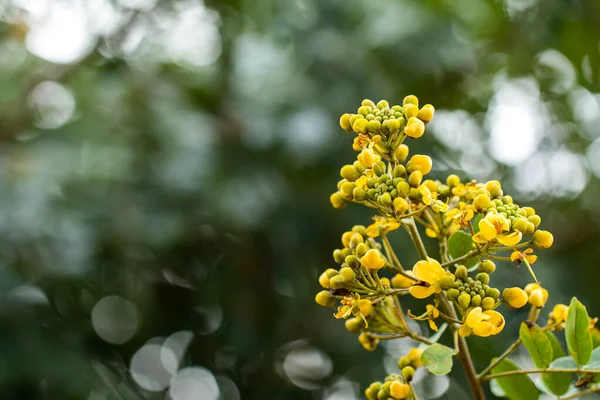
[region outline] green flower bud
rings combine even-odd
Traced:
[[[416,188],[411,188],[408,194],[408,197],[411,199],[415,200],[420,199],[421,195],[418,189]]]
[[[382,127],[382,123],[376,120],[372,120],[374,121],[369,121],[367,124],[367,131],[375,134],[379,133]]]
[[[321,306],[330,308],[334,306],[335,304],[335,297],[331,292],[327,291],[321,291],[315,296],[315,300],[317,304],[321,305]]]
[[[488,209],[489,208],[493,208],[493,204],[494,204],[489,197],[485,194],[481,194],[477,196],[476,196],[474,200],[473,199],[473,204],[478,212],[484,211]]]
[[[471,298],[471,305],[476,307],[480,306],[482,301],[482,297],[478,294],[477,294]]]
[[[330,280],[330,284],[331,288],[336,289],[341,289],[345,287],[346,285],[341,275],[334,275]]]
[[[507,195],[502,197],[502,200],[504,204],[513,204],[513,198],[511,196]]]
[[[464,309],[466,310],[469,306],[471,301],[471,296],[467,293],[463,293],[458,297],[457,301],[460,306]]]
[[[350,332],[352,333],[356,333],[365,328],[365,325],[363,319],[359,317],[353,317],[355,318],[350,318],[346,320],[345,325],[346,329]]]
[[[403,197],[407,197],[410,192],[411,188],[409,183],[405,181],[401,182],[396,186],[396,188],[398,192],[398,196]]]
[[[396,134],[400,131],[401,123],[402,122],[397,119],[393,119],[388,121],[387,128],[391,135]]]
[[[392,174],[394,178],[403,178],[406,176],[407,172],[406,168],[403,165],[399,164],[393,170]]]
[[[448,300],[452,301],[457,300],[460,294],[460,293],[457,289],[453,288],[450,289],[449,288],[446,295],[448,299]]]
[[[397,364],[400,370],[401,370],[405,367],[410,365],[410,361],[408,357],[404,356],[406,357],[402,357],[399,359]]]
[[[361,188],[359,187],[355,187],[352,192],[352,196],[355,201],[362,201],[366,200],[367,196],[367,192]]]
[[[333,251],[333,257],[335,261],[337,264],[341,264],[344,262],[345,256],[342,251],[343,250],[337,249]]]
[[[356,180],[360,177],[360,175],[354,165],[344,165],[340,171],[340,175],[344,178],[350,182],[354,182]]]
[[[367,399],[368,400],[377,400],[377,395],[381,387],[381,382],[373,382],[365,391],[365,395]]]
[[[344,263],[349,266],[355,268],[356,268],[360,265],[360,261],[357,256],[351,254],[347,256],[346,256],[344,260]]]
[[[402,144],[394,151],[394,155],[399,162],[405,162],[409,154],[409,149],[407,145],[406,144]]]
[[[379,201],[382,205],[387,206],[391,206],[392,204],[392,199],[390,194],[389,193],[385,193],[380,197]]]
[[[364,118],[362,116],[356,120],[352,125],[353,130],[357,133],[360,134],[365,134],[367,133],[367,129],[368,121]]]
[[[389,104],[388,101],[384,100],[380,100],[377,104],[377,108],[381,110],[383,110],[385,108],[389,108]]]
[[[466,280],[468,273],[467,268],[463,265],[459,265],[456,270],[455,274],[456,278],[462,280],[462,281]]]
[[[524,217],[521,216],[514,219],[511,225],[512,230],[518,230],[524,234],[527,230],[527,225],[529,221]]]
[[[451,288],[454,282],[454,277],[450,275],[446,275],[441,279],[440,284],[442,288],[442,289],[447,290]]]
[[[342,193],[338,192],[334,192],[330,197],[330,201],[333,207],[337,209],[342,209],[346,207],[348,203],[348,200],[344,197]]]
[[[355,249],[357,245],[364,242],[363,236],[362,235],[358,233],[354,233],[351,237],[348,248],[349,247],[351,249]]]
[[[374,163],[372,169],[374,173],[378,176],[379,176],[385,173],[386,169],[386,167],[384,163],[380,161]]]
[[[342,277],[343,281],[347,283],[351,283],[355,280],[356,276],[354,272],[351,268],[347,267],[342,267],[339,272]]]
[[[490,289],[486,290],[486,296],[493,298],[495,300],[497,300],[498,299],[500,295],[500,291],[498,289],[494,288],[488,288]]]
[[[532,216],[528,216],[528,220],[533,223],[535,228],[537,229],[537,228],[541,223],[541,217],[540,217],[537,215],[530,215]]]
[[[423,177],[423,175],[421,171],[415,171],[410,174],[410,175],[408,179],[409,184],[413,187],[417,187],[421,184]]]
[[[369,249],[369,246],[365,243],[361,243],[357,245],[355,249],[356,254],[358,257],[362,257]]]
[[[476,280],[482,283],[483,284],[488,284],[490,279],[489,275],[487,273],[483,272],[476,275]]]
[[[411,366],[407,366],[403,368],[402,368],[401,372],[403,379],[407,382],[413,381],[412,380],[413,378],[415,373],[415,369]]]
[[[493,298],[489,297],[484,297],[481,303],[481,306],[484,311],[491,310],[493,309],[495,305],[495,301]]]
[[[493,261],[489,260],[483,260],[479,263],[478,267],[478,271],[484,273],[490,274],[494,272],[496,269],[495,263]]]
[[[358,160],[354,162],[353,165],[356,169],[359,174],[362,174],[365,170],[366,169],[365,166]]]

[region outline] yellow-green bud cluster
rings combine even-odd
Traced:
[[[366,400],[385,400],[406,399],[411,397],[411,389],[407,380],[400,376],[392,374],[386,377],[385,382],[373,382],[365,391]]]
[[[443,280],[442,287],[447,290],[447,298],[460,306],[462,310],[466,310],[470,307],[480,307],[484,310],[490,310],[494,308],[500,295],[500,291],[496,288],[489,286],[490,277],[488,273],[484,272],[479,272],[474,279],[468,276],[467,268],[462,265],[457,268],[455,275],[456,279],[450,286]]]

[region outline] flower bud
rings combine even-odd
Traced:
[[[387,193],[382,194],[379,199],[379,203],[387,207],[392,205],[392,199],[390,193],[385,192]]]
[[[448,299],[448,300],[452,301],[457,300],[460,294],[460,293],[457,289],[453,288],[450,289],[449,288],[446,295]]]
[[[365,395],[367,399],[368,400],[377,400],[377,395],[381,387],[381,382],[373,382],[365,391]]]
[[[399,369],[401,370],[405,367],[409,365],[410,365],[410,361],[407,355],[406,357],[402,357],[399,359],[397,364]]]
[[[412,118],[416,118],[419,112],[419,111],[418,107],[412,104],[409,104],[404,107],[404,113],[405,117],[409,119]]]
[[[492,274],[496,269],[495,263],[493,261],[489,260],[483,260],[479,263],[478,268],[478,272],[483,272],[488,274]]]
[[[396,134],[400,131],[401,125],[401,121],[397,119],[392,119],[387,121],[387,128],[391,135],[392,134]]]
[[[367,192],[363,189],[359,187],[355,187],[352,192],[352,196],[355,201],[362,201],[366,200],[367,196]]]
[[[419,111],[417,117],[421,120],[425,122],[430,122],[433,118],[435,111],[434,107],[430,104],[425,104]]]
[[[407,104],[412,104],[418,107],[419,101],[418,103],[418,98],[414,95],[407,95],[403,100],[403,107],[406,107]]]
[[[331,292],[327,291],[320,291],[315,297],[315,299],[316,303],[324,307],[332,308],[335,304],[335,297]]]
[[[497,300],[498,299],[500,295],[500,291],[496,288],[488,288],[485,292],[486,296],[493,298],[495,300]]]
[[[330,278],[338,273],[338,271],[334,269],[330,268],[329,268],[321,274],[319,278],[319,282],[322,287],[327,289],[330,288]]]
[[[479,194],[481,195],[476,196],[474,200],[473,199],[473,204],[478,212],[484,211],[488,209],[489,208],[493,208],[494,204],[488,196],[484,194]]]
[[[351,231],[347,231],[342,234],[341,241],[344,246],[344,247],[349,248],[350,246],[350,241],[355,234],[356,233]]]
[[[411,186],[416,188],[416,187],[420,186],[421,182],[422,182],[423,174],[419,171],[415,171],[410,174],[408,181]]]
[[[350,318],[346,320],[345,325],[346,329],[350,332],[352,333],[356,333],[365,328],[364,320],[362,318],[358,317],[353,317],[355,318]]]
[[[516,287],[511,287],[513,288],[508,288],[504,289],[502,296],[502,300],[512,308],[520,308],[527,304],[528,300],[528,296],[526,292],[520,288]]]
[[[411,188],[409,183],[405,181],[401,182],[396,186],[396,187],[398,194],[398,196],[403,197],[407,197],[410,192]]]
[[[365,333],[363,333],[359,336],[358,340],[362,345],[365,350],[370,351],[374,351],[379,343],[379,339],[375,338],[372,336]]]
[[[330,280],[330,287],[334,289],[341,289],[345,287],[345,283],[341,275],[334,275]]]
[[[355,249],[356,254],[358,257],[362,257],[369,249],[369,246],[365,243],[361,243],[357,245]]]
[[[365,254],[360,260],[363,265],[368,269],[373,270],[377,270],[383,268],[385,264],[385,260],[377,249],[369,249]]]
[[[355,184],[351,182],[344,182],[340,187],[340,192],[345,198],[349,200],[353,199],[353,191],[355,187]]]
[[[429,156],[416,154],[412,156],[407,165],[407,169],[410,174],[414,171],[420,171],[423,175],[427,175],[431,171],[432,167],[432,160]]]
[[[486,181],[485,188],[489,193],[491,198],[500,198],[503,194],[503,193],[500,182],[496,180],[492,180],[487,182]]]
[[[535,228],[537,228],[541,223],[541,217],[540,217],[537,215],[530,215],[532,216],[528,216],[528,220],[533,223]]]
[[[482,301],[482,297],[478,294],[477,294],[471,298],[471,306],[479,307],[480,306]]]
[[[529,221],[524,217],[516,217],[512,222],[511,226],[512,230],[518,230],[523,233],[527,232],[527,226]]]
[[[450,275],[445,275],[440,281],[440,287],[441,285],[442,289],[447,290],[451,288],[454,282],[454,276]]]
[[[338,264],[342,264],[344,262],[345,256],[341,249],[335,249],[333,253],[333,257],[336,263]]]
[[[346,165],[341,168],[340,173],[341,176],[350,182],[354,182],[356,180],[360,177],[359,173],[353,165]]]
[[[369,121],[367,124],[367,131],[373,134],[376,134],[380,132],[382,126],[381,122],[380,122],[376,120],[372,120],[374,121]]]
[[[489,275],[487,273],[483,272],[476,275],[476,280],[482,283],[483,284],[488,284],[490,279]]]
[[[351,114],[345,113],[340,117],[340,121],[339,121],[341,128],[345,130],[347,132],[352,132],[352,127],[350,123]]]
[[[367,168],[372,168],[372,167],[375,163],[381,159],[379,155],[375,153],[372,149],[368,148],[364,148],[361,152],[357,157],[358,161],[362,164]]]
[[[356,133],[361,134],[366,134],[367,132],[367,128],[368,122],[365,118],[361,117],[355,120],[352,125],[352,128]]]
[[[452,189],[453,188],[459,186],[461,182],[459,177],[457,176],[459,175],[452,174],[447,177],[446,182],[447,186]]]
[[[390,387],[390,394],[393,399],[404,399],[408,397],[410,393],[410,386],[407,384],[402,383],[398,381],[393,381]],[[411,367],[406,367],[409,368]]]
[[[358,108],[357,113],[361,115],[366,117],[372,110],[369,106],[362,106]]]
[[[409,206],[407,201],[402,197],[398,197],[394,199],[393,204],[394,209],[397,214],[402,214],[408,210]]]
[[[351,283],[355,280],[356,276],[354,272],[351,268],[347,267],[342,267],[339,272],[342,277],[343,281],[347,283]]]
[[[394,151],[394,155],[399,162],[404,162],[407,158],[409,154],[409,149],[407,145],[406,144],[402,144],[398,146],[398,148]]]
[[[344,262],[346,265],[354,268],[358,268],[360,264],[358,257],[352,254],[349,255],[344,258]]]
[[[415,139],[424,135],[425,129],[424,123],[416,117],[411,117],[408,121],[406,126],[404,129],[404,133],[408,136]]]
[[[540,287],[540,288],[534,290],[529,294],[529,298],[528,300],[530,304],[538,308],[540,308],[544,306],[547,300],[548,296],[548,291],[545,289]]]
[[[548,248],[552,246],[553,242],[553,236],[550,232],[543,230],[538,230],[534,232],[533,237],[533,243],[536,248],[541,249]]]
[[[386,170],[386,166],[383,162],[379,161],[378,161],[373,164],[372,169],[375,174],[375,175],[379,176],[383,175]]]
[[[404,178],[406,175],[406,167],[403,166],[405,165],[399,164],[397,165],[396,165],[392,171],[392,177],[397,178]]]
[[[330,201],[333,207],[337,209],[342,209],[346,207],[348,203],[348,200],[339,192],[334,192],[330,197]]]
[[[380,100],[377,104],[377,108],[381,110],[385,108],[389,108],[389,104],[388,101],[384,100]]]
[[[408,353],[406,357],[408,358],[410,365],[414,367],[415,368],[422,366],[422,364],[420,360],[422,354],[424,350],[419,348],[412,348]]]
[[[456,270],[455,274],[456,278],[462,280],[462,281],[466,280],[468,273],[467,268],[463,265],[459,265]]]
[[[481,303],[481,306],[484,311],[491,310],[494,308],[496,302],[493,298],[489,297],[484,297]]]
[[[401,371],[402,376],[405,381],[408,382],[412,381],[412,377],[413,378],[415,373],[415,369],[411,366],[405,366]]]
[[[457,301],[460,306],[464,309],[466,310],[469,306],[471,301],[471,296],[467,293],[463,292],[458,298]]]

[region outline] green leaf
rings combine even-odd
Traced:
[[[575,369],[578,367],[576,362],[573,357],[569,356],[564,356],[566,357],[561,357],[553,361],[550,365],[549,369]]]
[[[570,355],[574,358],[578,365],[584,365],[588,363],[592,355],[593,345],[591,334],[589,328],[590,324],[588,314],[584,305],[578,301],[574,296],[571,302],[569,308],[565,332],[567,344]]]
[[[480,231],[479,227],[479,223],[484,217],[484,215],[482,214],[477,214],[473,221],[472,219],[473,230],[474,234],[476,234]]]
[[[472,236],[463,231],[457,230],[450,238],[448,244],[448,250],[453,259],[458,258],[466,254],[474,249]],[[474,266],[478,261],[476,257],[472,257],[463,263],[467,268]]]
[[[448,324],[447,323],[443,323],[443,324],[439,326],[438,331],[428,338],[429,341],[433,343],[437,343],[439,339],[443,334],[447,328]],[[417,347],[424,350],[428,347],[428,345],[424,343],[419,343],[421,344]]]
[[[549,340],[552,346],[553,352],[553,361],[557,359],[566,355],[561,345],[556,336],[552,331],[548,330],[544,332],[546,336]]]
[[[451,349],[438,343],[428,346],[422,354],[420,360],[427,369],[432,373],[436,375],[446,375],[451,371],[453,362],[452,357],[453,357],[453,353]]]
[[[510,400],[531,400],[538,399],[540,393],[539,391],[528,375],[523,374],[521,375],[513,375],[494,379]],[[521,370],[519,366],[511,360],[507,358],[505,358],[496,366],[492,369],[492,373],[497,373]]]
[[[593,350],[591,358],[589,362],[586,366],[583,367],[584,371],[585,369],[592,370],[596,370],[600,369],[600,348],[597,348]],[[596,383],[600,382],[600,374],[597,375],[596,374],[593,381]]]
[[[542,329],[536,324],[528,321],[526,322],[522,322],[519,333],[520,337],[528,351],[536,367],[543,369],[547,368],[553,360],[553,352],[552,345]]]

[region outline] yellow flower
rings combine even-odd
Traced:
[[[549,320],[548,325],[555,325],[554,329],[559,331],[563,329],[565,325],[567,319],[568,313],[568,306],[564,304],[557,304],[553,309],[548,318]]]
[[[422,196],[422,202],[426,205],[430,206],[434,212],[445,212],[448,208],[447,204],[437,199],[438,193],[436,192],[431,192],[429,188],[424,184],[419,187],[419,191]]]
[[[540,249],[548,248],[552,246],[553,242],[553,236],[550,232],[543,230],[538,230],[533,234],[533,238],[532,238],[534,246]]]
[[[376,162],[380,161],[381,157],[372,150],[373,149],[368,148],[364,148],[358,156],[358,161],[362,164],[367,168],[372,168],[372,167]]]
[[[402,383],[399,381],[394,381],[390,386],[390,394],[393,399],[404,399],[408,397],[410,393],[410,387],[408,384]]]
[[[413,269],[413,274],[419,281],[409,288],[409,292],[416,298],[423,299],[435,293],[441,293],[442,289],[440,283],[442,278],[446,275],[446,271],[441,266],[437,260],[428,257],[427,260],[422,260],[416,263]]]
[[[499,313],[493,310],[483,311],[481,307],[476,307],[471,309],[459,331],[460,336],[468,336],[471,334],[482,337],[486,337],[497,334],[504,328],[505,322],[504,317]]]
[[[424,122],[412,115],[408,120],[406,127],[404,129],[404,133],[408,136],[412,138],[419,138],[424,135],[425,127]]]
[[[361,344],[365,350],[370,351],[374,351],[379,343],[379,339],[365,332],[364,332],[359,335],[358,339]]]
[[[524,290],[529,296],[528,303],[538,308],[543,307],[547,300],[548,296],[548,291],[540,286],[539,284],[535,283],[531,283],[526,286]]]
[[[527,261],[530,265],[535,263],[537,259],[537,256],[530,253],[533,253],[533,249],[529,248],[521,252],[515,248],[513,252],[510,257],[511,261],[516,261],[518,266],[523,261],[527,260]]]
[[[430,104],[426,104],[420,109],[418,114],[417,117],[423,121],[426,122],[430,122],[433,118],[435,111],[434,107]]]
[[[417,283],[415,279],[408,278],[408,277],[402,274],[397,274],[392,278],[391,282],[393,287],[396,288],[404,288],[404,289],[408,288],[415,283]],[[405,271],[405,274],[412,275],[412,271]]]
[[[385,265],[385,260],[378,249],[369,249],[363,256],[360,260],[363,265],[367,268],[371,270],[377,270],[383,268]]]
[[[507,288],[503,290],[503,301],[513,308],[520,308],[527,304],[528,300],[528,296],[526,292],[520,288],[516,287],[511,288]]]
[[[353,296],[345,297],[341,302],[342,306],[338,307],[338,310],[336,314],[334,314],[335,318],[340,319],[345,319],[351,316],[359,317],[362,318],[366,326],[368,326],[367,322],[365,318],[370,315],[373,311],[373,306],[370,300],[366,299],[361,299],[359,294],[354,294]]]
[[[436,299],[434,306],[430,304],[426,305],[426,312],[419,316],[413,315],[409,309],[407,315],[412,319],[422,321],[427,320],[431,329],[438,332],[438,328],[434,320],[440,316],[440,313],[437,307],[439,303]]]
[[[395,230],[399,228],[400,224],[397,220],[391,218],[387,218],[380,216],[376,216],[372,218],[375,222],[366,228],[367,235],[374,238],[380,235],[384,235],[391,231]]]
[[[504,232],[510,230],[510,225],[507,218],[502,215],[495,212],[490,212],[478,224],[480,230],[473,238],[474,242],[481,243],[489,242],[495,239],[500,243],[506,246],[513,246],[519,243],[522,238],[522,233],[519,231],[505,234]]]
[[[475,211],[475,207],[472,205],[468,205],[464,202],[460,202],[459,208],[455,208],[451,210],[446,213],[446,220],[448,221],[452,220],[459,225],[464,229],[466,229],[470,220],[474,217]]]
[[[360,151],[364,149],[369,143],[369,138],[368,136],[363,134],[359,134],[358,136],[354,138],[353,144],[352,146],[353,150],[358,151]]]

